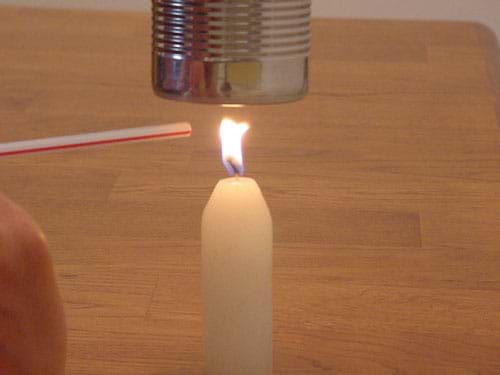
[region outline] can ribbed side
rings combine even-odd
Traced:
[[[189,58],[207,61],[243,60],[251,59],[307,56],[310,46],[310,0],[191,0],[153,0],[154,51],[175,58]]]

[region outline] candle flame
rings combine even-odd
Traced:
[[[249,128],[249,125],[245,123],[237,123],[230,119],[226,118],[222,120],[220,127],[220,134],[222,149],[222,160],[225,167],[230,176],[239,175],[243,175],[244,171],[244,167],[242,153],[242,149],[241,145],[243,136]]]

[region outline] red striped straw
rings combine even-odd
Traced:
[[[191,136],[191,124],[184,122],[180,123],[134,128],[80,134],[40,139],[22,141],[0,144],[0,157],[18,155],[69,150],[87,147],[103,146],[113,144],[137,142],[165,139],[169,139],[187,137]]]

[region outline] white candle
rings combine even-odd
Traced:
[[[272,220],[266,203],[258,185],[253,179],[236,176],[219,181],[204,211],[202,221],[202,274],[205,369],[207,375],[265,375],[272,374]],[[223,144],[223,161],[230,174],[241,174],[243,170],[241,154],[241,138],[248,127],[225,121],[221,127],[221,136]]]

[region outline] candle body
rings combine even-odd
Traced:
[[[206,375],[272,375],[272,220],[266,203],[258,185],[253,179],[236,177],[219,181],[204,211],[202,219],[202,276],[203,298],[203,328],[205,363]]]

